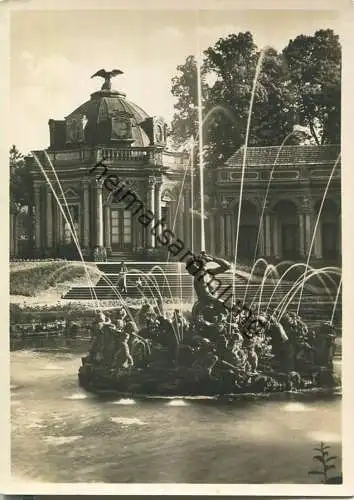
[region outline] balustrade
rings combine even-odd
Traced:
[[[101,156],[100,154],[101,159],[111,161],[138,161],[145,160],[149,159],[149,151],[142,149],[134,149],[136,148],[128,149],[119,149],[107,148],[103,148],[100,150]]]
[[[55,151],[49,151],[48,155],[53,163],[66,163],[85,161],[97,162],[103,160],[115,162],[125,162],[130,161],[147,162],[154,165],[163,166],[170,168],[179,168],[188,162],[188,158],[172,152],[165,152],[158,150],[147,148],[120,148],[101,147],[97,148],[82,148],[77,150]]]

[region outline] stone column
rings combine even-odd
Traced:
[[[305,230],[305,253],[306,257],[309,255],[311,243],[313,235],[312,224],[312,214],[308,212],[304,214]]]
[[[147,206],[150,211],[155,215],[155,180],[153,177],[149,177],[148,180]],[[153,225],[152,222],[150,226],[146,228],[147,242],[148,249],[149,248],[154,248],[155,246],[155,238],[152,233],[151,228]],[[153,219],[156,220],[156,218]]]
[[[155,197],[154,201],[155,209],[155,222],[154,226],[158,221],[160,221],[162,216],[161,205],[162,180],[158,178],[155,182]],[[158,246],[158,241],[157,237],[161,234],[162,230],[162,226],[158,225],[154,232],[156,233],[154,239],[155,237],[155,245]]]
[[[264,223],[265,243],[265,255],[267,258],[272,256],[271,243],[271,215],[267,212],[264,217]]]
[[[257,227],[257,237],[259,231],[259,238],[257,251],[256,255],[256,259],[258,256],[263,257],[265,257],[265,217],[263,214],[263,220],[259,222],[261,223],[261,228]]]
[[[305,238],[304,219],[304,215],[303,213],[299,213],[298,215],[299,221],[299,253],[302,258],[306,257],[305,256]]]
[[[177,217],[176,231],[176,235],[179,239],[183,240],[184,236],[184,202],[183,197],[180,197],[179,202]]]
[[[214,210],[212,210],[209,216],[209,240],[210,238],[209,245],[211,255],[215,254],[216,250],[216,246],[215,244],[216,240],[215,227],[215,215]]]
[[[111,208],[108,204],[104,206],[104,243],[105,247],[108,252],[111,252]]]
[[[139,214],[138,214],[132,218],[133,230],[135,235],[134,238],[134,248],[135,250],[140,249],[144,247],[144,241],[143,239],[144,235],[143,231],[143,227],[139,221],[138,218],[139,218]]]
[[[189,217],[190,223],[190,250],[193,254],[195,249],[195,244],[196,226],[195,215],[192,210],[192,203],[190,200],[190,219]]]
[[[103,199],[102,186],[102,182],[96,180],[96,246],[103,247],[104,242],[103,241]]]
[[[231,214],[227,213],[225,217],[226,224],[225,231],[225,237],[224,235],[226,246],[226,256],[229,257],[232,255],[233,251],[233,247],[234,243],[232,241],[232,223]]]
[[[316,259],[322,259],[322,224],[321,220],[320,220],[317,226],[314,243],[314,255]]]
[[[143,210],[139,211],[135,213],[135,209],[132,212],[132,245],[133,251],[137,251],[139,249],[143,248],[144,245],[143,240],[143,227],[139,221],[139,217],[143,212]],[[135,192],[138,198],[143,201],[143,198],[141,192],[141,187],[139,182],[135,188]]]
[[[167,220],[168,228],[172,231],[174,231],[175,228],[173,227],[175,212],[176,206],[175,201],[171,200],[168,205],[168,222]]]
[[[84,248],[87,249],[90,244],[90,218],[89,195],[89,184],[87,180],[83,180],[83,208],[82,212],[83,222],[83,237],[82,239]]]
[[[41,202],[40,189],[40,185],[36,184],[34,186],[35,209],[35,245],[36,249],[40,249],[41,247]]]
[[[64,240],[63,230],[64,224],[64,218],[61,210],[59,206],[59,204],[57,204],[57,228],[58,240],[57,240],[59,245],[63,244]],[[61,199],[59,198],[61,208],[62,206],[63,208],[63,204]]]
[[[183,241],[187,250],[191,250],[191,223],[190,202],[191,202],[190,195],[190,188],[186,186],[184,193],[184,228]]]
[[[46,239],[46,244],[47,248],[52,248],[53,246],[53,217],[52,196],[52,192],[50,186],[47,186],[46,191],[46,227],[47,231],[46,234],[47,238]]]
[[[219,217],[219,226],[220,224],[219,231],[219,247],[221,256],[224,256],[225,254],[225,218],[224,214],[220,214]]]
[[[279,222],[277,217],[274,213],[273,218],[273,244],[273,248],[274,258],[279,259],[280,257],[280,248],[279,241],[280,239]]]
[[[234,213],[231,212],[230,215],[230,228],[231,230],[230,237],[231,253],[234,258],[235,249],[236,235],[236,228],[235,217]]]
[[[303,207],[302,211],[304,219],[304,251],[305,257],[309,256],[311,244],[313,236],[313,229],[314,227],[313,222],[314,214],[313,201],[310,195],[308,193],[303,196],[302,203]],[[311,254],[313,254],[313,249],[312,247]]]
[[[56,200],[55,199],[54,208],[54,212],[53,216],[54,222],[53,241],[53,245],[57,247],[58,246],[60,245],[59,227],[60,209],[58,204]]]

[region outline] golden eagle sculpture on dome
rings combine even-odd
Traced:
[[[111,79],[116,76],[124,73],[122,71],[118,69],[114,69],[110,71],[106,71],[105,69],[101,69],[91,76],[91,78],[99,76],[100,77],[104,78],[104,82],[101,88],[101,90],[111,90]]]

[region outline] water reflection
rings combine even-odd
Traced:
[[[40,348],[30,349],[27,339],[26,350],[18,349],[11,354],[12,438],[12,470],[15,477],[51,482],[165,482],[258,483],[309,483],[320,480],[315,476],[309,476],[308,471],[312,466],[312,450],[322,439],[331,444],[334,455],[341,456],[340,437],[340,399],[288,401],[217,401],[213,398],[193,399],[151,399],[143,401],[131,398],[103,399],[81,391],[77,384],[77,373],[81,357],[86,351],[86,343],[75,340],[70,350],[64,341],[45,341]],[[51,365],[61,368],[57,370],[44,370]]]

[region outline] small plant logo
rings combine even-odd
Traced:
[[[336,469],[336,465],[332,462],[337,459],[337,456],[330,455],[330,445],[325,445],[322,441],[319,448],[314,448],[314,451],[316,451],[316,455],[313,456],[313,459],[320,463],[321,470],[310,470],[309,474],[315,475],[319,475],[323,476],[322,483],[327,484],[333,484],[337,483],[340,484],[342,483],[342,479],[341,475],[329,477],[328,471]]]

